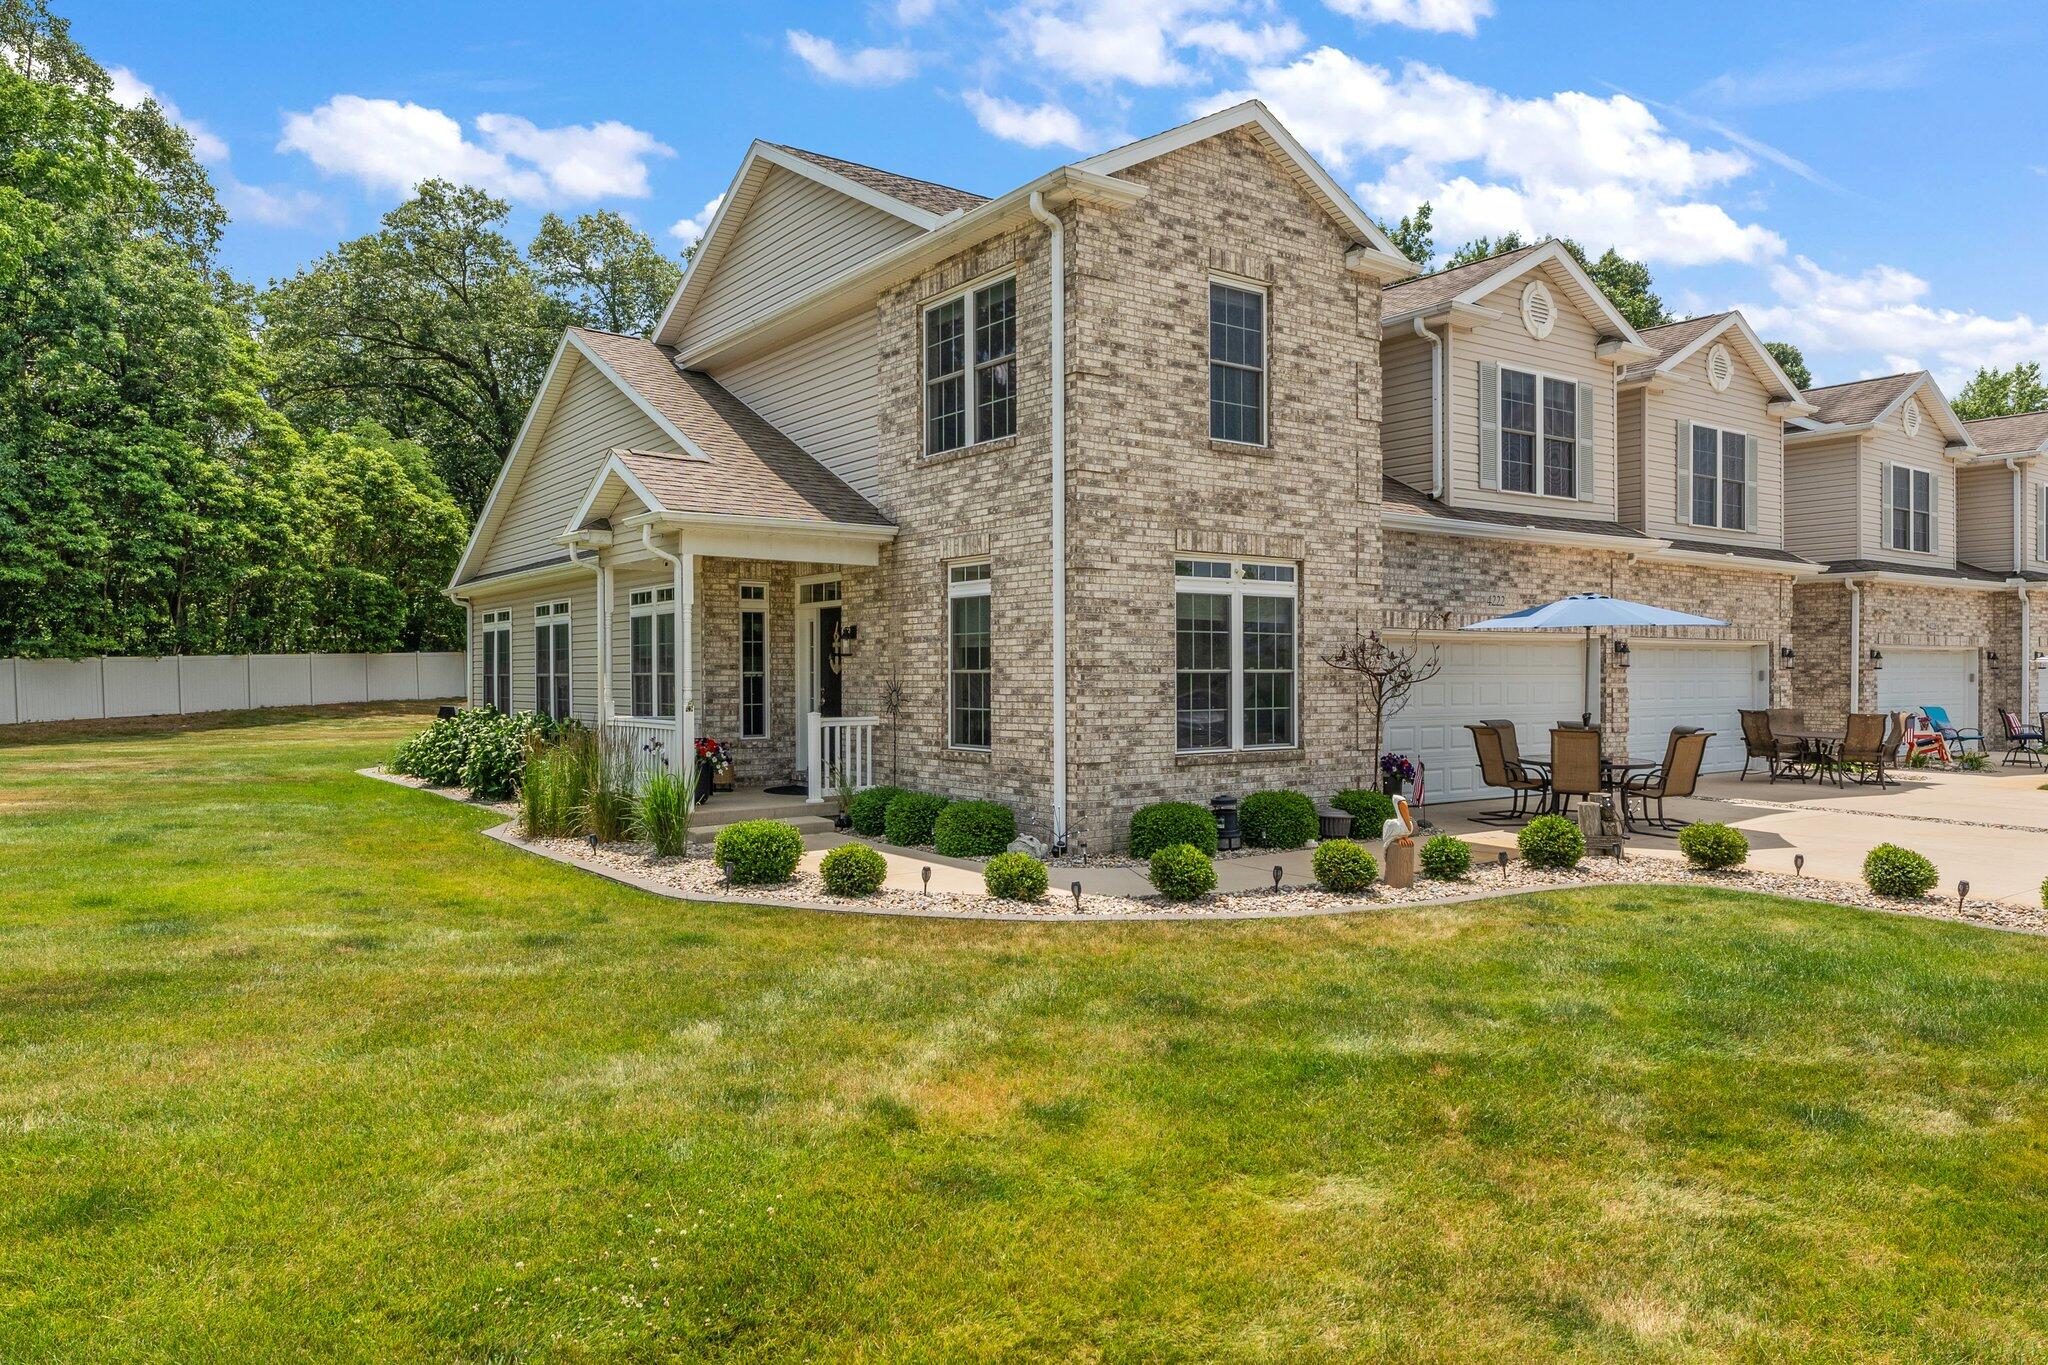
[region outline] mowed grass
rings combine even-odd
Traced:
[[[480,840],[493,815],[353,776],[417,722],[388,714],[0,747],[0,1359],[1057,1358],[2031,1358],[2048,1351],[2048,944],[2030,938],[1759,898],[1636,889],[1249,925],[993,925],[686,906],[638,894]]]

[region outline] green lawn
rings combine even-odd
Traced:
[[[484,842],[491,815],[353,776],[413,723],[383,715],[0,746],[0,1359],[357,1357],[1326,1358],[2040,1358],[2048,1340],[2048,942],[1760,898],[1630,890],[1255,925],[992,925],[679,906]]]

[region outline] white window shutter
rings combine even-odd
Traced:
[[[1882,462],[1880,466],[1881,486],[1880,511],[1880,532],[1877,543],[1883,548],[1898,548],[1893,541],[1894,480],[1893,471],[1894,466],[1889,462]]]
[[[1497,490],[1500,486],[1500,365],[1495,362],[1481,362],[1479,369],[1480,487]]]
[[[1941,543],[1940,474],[1936,471],[1930,473],[1928,482],[1929,492],[1928,506],[1929,518],[1929,553],[1941,553]]]
[[[1759,477],[1757,467],[1757,443],[1754,436],[1745,434],[1738,438],[1743,448],[1745,489],[1744,500],[1744,530],[1757,531]]]
[[[1595,476],[1597,453],[1597,429],[1594,385],[1582,382],[1577,385],[1578,427],[1575,449],[1575,487],[1578,500],[1588,502],[1595,499]]]
[[[1680,417],[1675,424],[1675,440],[1676,448],[1675,479],[1676,491],[1675,512],[1678,525],[1692,525],[1692,423]]]
[[[2037,527],[2037,537],[2034,550],[2035,559],[2048,561],[2048,487],[2043,487],[2040,491]]]

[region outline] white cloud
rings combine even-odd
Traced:
[[[1476,35],[1479,20],[1494,14],[1492,0],[1324,0],[1332,10],[1366,22],[1397,25],[1428,31]]]
[[[221,197],[232,218],[261,223],[267,226],[296,226],[310,221],[328,209],[327,201],[311,191],[292,188],[268,188],[243,182],[229,173],[222,176]]]
[[[1057,145],[1082,150],[1091,145],[1089,136],[1076,115],[1059,103],[1049,102],[1029,107],[979,91],[968,91],[963,98],[984,130],[998,137],[1035,148]]]
[[[210,164],[225,162],[230,154],[227,143],[207,128],[202,121],[185,116],[177,104],[125,66],[115,66],[108,71],[112,84],[111,96],[119,104],[132,108],[151,100],[156,102],[166,119],[183,128],[192,138],[194,154],[202,162]]]
[[[821,78],[841,84],[872,86],[895,84],[915,74],[917,63],[915,54],[904,48],[864,48],[843,50],[831,40],[800,30],[788,30],[785,36],[790,50]]]
[[[1440,241],[1506,232],[1568,235],[1676,267],[1724,261],[1762,262],[1783,254],[1783,239],[1760,225],[1742,223],[1701,195],[1749,173],[1754,164],[1739,152],[1696,147],[1668,132],[1644,103],[1622,94],[1599,98],[1573,90],[1538,99],[1511,96],[1417,63],[1395,73],[1326,46],[1284,65],[1257,66],[1247,71],[1247,86],[1203,102],[1210,109],[1255,96],[1264,99],[1311,150],[1342,171],[1378,162],[1381,178],[1357,186],[1367,205],[1383,215],[1403,213],[1425,198],[1433,203]]]
[[[1305,39],[1291,20],[1252,26],[1240,21],[1264,10],[1255,0],[1030,0],[1006,25],[1036,62],[1055,73],[1095,86],[1126,82],[1147,88],[1183,84],[1196,79],[1199,70],[1183,57],[1213,56],[1240,61],[1271,61],[1298,49]]]
[[[938,0],[897,0],[894,9],[894,18],[897,23],[906,27],[920,24],[931,18],[937,8]]]
[[[1830,53],[1802,51],[1781,61],[1751,69],[1726,72],[1702,85],[1700,94],[1730,106],[1759,107],[1795,103],[1849,92],[1888,92],[1914,88],[1927,82],[1932,48],[1926,43],[1885,41],[1860,44]]]
[[[679,240],[686,247],[700,240],[709,227],[724,200],[724,194],[720,193],[702,207],[697,214],[679,220],[669,227],[669,234]]]
[[[1297,25],[1290,21],[1250,28],[1236,23],[1210,21],[1182,30],[1180,38],[1185,45],[1202,49],[1233,60],[1248,63],[1269,62],[1286,56],[1300,49],[1307,39]]]
[[[439,110],[408,102],[338,94],[308,113],[287,113],[278,150],[303,153],[326,174],[347,176],[373,188],[406,192],[424,178],[442,177],[526,202],[549,203],[577,202],[609,197],[643,197],[648,193],[647,160],[674,153],[650,134],[615,121],[542,129],[522,117],[486,113],[474,120],[480,140],[470,139],[456,120]]]

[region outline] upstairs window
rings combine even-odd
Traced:
[[[1691,427],[1691,525],[1746,531],[1751,478],[1750,440],[1743,434],[1696,424]]]
[[[1577,383],[1503,366],[1499,371],[1500,485],[1504,490],[1571,499],[1578,497],[1577,476],[1580,415]]]
[[[1888,532],[1888,548],[1923,553],[1932,552],[1934,541],[1934,480],[1931,472],[1902,465],[1892,465],[1889,470],[1889,491],[1890,513]]]
[[[928,307],[924,315],[926,451],[935,454],[1013,435],[1016,423],[1016,294],[1014,277],[976,288]]]
[[[1210,434],[1213,439],[1251,445],[1266,443],[1266,295],[1259,290],[1213,281],[1210,286]]]

